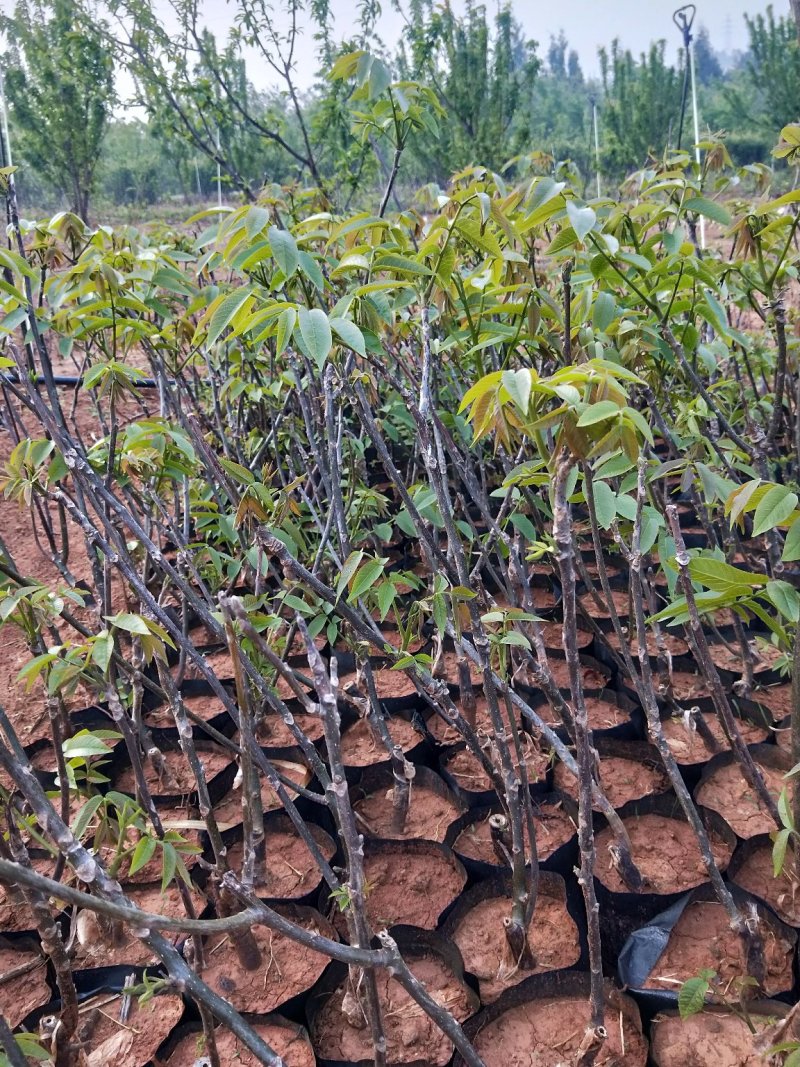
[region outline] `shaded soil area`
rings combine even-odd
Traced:
[[[629,801],[639,799],[645,796],[664,792],[670,788],[668,777],[663,769],[652,764],[614,756],[603,756],[600,760],[600,783],[608,799],[614,808],[619,808]],[[577,799],[577,781],[562,763],[558,763],[555,768],[553,781],[556,789]]]
[[[718,767],[697,789],[696,798],[699,803],[721,814],[738,836],[746,839],[775,829],[775,823],[757,795],[746,780],[738,763],[734,762],[726,766]],[[785,771],[759,763],[767,788],[776,801],[786,783],[784,777]]]
[[[251,1025],[256,1032],[285,1063],[287,1067],[315,1067],[316,1061],[311,1045],[303,1028],[297,1025],[281,1025],[277,1023],[252,1021]],[[221,1064],[239,1067],[257,1067],[261,1062],[230,1030],[219,1026],[214,1033],[215,1041]],[[186,1035],[173,1050],[167,1059],[156,1059],[156,1067],[194,1067],[198,1059],[206,1053],[206,1043],[202,1032]]]
[[[535,830],[538,855],[540,862],[545,860],[554,852],[573,837],[577,829],[569,814],[559,805],[534,806]],[[453,845],[454,851],[471,859],[491,864],[500,864],[494,849],[489,822],[490,814],[472,823],[459,834]],[[527,846],[527,831],[523,822],[523,827]]]

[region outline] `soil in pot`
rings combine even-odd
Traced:
[[[261,925],[254,925],[251,930],[261,954],[261,965],[252,972],[242,967],[233,944],[227,934],[211,936],[205,943],[207,961],[202,980],[233,1006],[237,1011],[260,1014],[271,1012],[295,997],[306,992],[318,979],[329,962],[327,957]],[[327,937],[335,937],[332,926],[314,909],[278,906],[277,910],[305,929]]]
[[[741,650],[736,643],[731,645],[715,643],[710,645],[710,655],[716,666],[725,670],[739,674],[743,673],[743,659]],[[755,675],[773,669],[776,663],[784,654],[778,648],[763,641],[753,641],[748,642],[753,660],[753,671]]]
[[[343,732],[341,744],[343,763],[347,767],[364,767],[387,760],[389,756],[381,739],[377,737],[371,725],[367,719],[360,717]],[[422,741],[423,737],[411,722],[401,716],[386,716],[386,726],[394,744],[399,746],[406,754]]]
[[[599,761],[600,783],[608,799],[614,808],[619,808],[628,802],[667,791],[670,787],[668,778],[663,768],[648,760],[641,761],[631,758],[609,755],[602,755]],[[555,789],[577,798],[577,782],[574,775],[559,761],[555,766],[553,782]]]
[[[679,764],[690,765],[704,763],[715,753],[709,750],[696,728],[691,728],[681,716],[670,716],[662,720],[662,726],[666,740]],[[769,735],[769,730],[746,719],[737,718],[737,723],[745,744],[749,745],[764,742]],[[714,711],[701,713],[711,734],[719,745],[718,751],[726,751],[729,746],[719,719]]]
[[[356,801],[353,806],[360,829],[369,835],[375,837],[406,840],[419,839],[442,842],[450,823],[458,817],[463,809],[448,792],[442,782],[443,793],[414,780],[411,784],[410,800],[403,830],[399,833],[393,829],[393,805],[391,788],[381,787]]]
[[[539,624],[544,643],[547,650],[562,650],[563,625],[561,621],[547,621]],[[591,631],[580,628],[578,623],[577,636],[577,648],[581,651],[587,649],[592,642],[593,638]]]
[[[321,874],[306,845],[285,813],[280,813],[265,822],[265,837],[266,869],[256,881],[255,889],[259,897],[278,899],[299,899],[316,888],[321,881]],[[336,851],[335,844],[326,832],[314,824],[306,823],[307,828],[325,858],[330,862]],[[233,872],[240,873],[243,857],[243,841],[236,841],[227,848],[227,861]]]
[[[373,849],[367,841],[365,848],[364,871],[368,889],[366,903],[367,915],[374,930],[401,924],[413,925],[428,930],[435,929],[441,915],[461,893],[466,882],[466,872],[448,849],[424,842],[412,842],[407,845],[377,842]],[[333,920],[341,935],[346,937],[346,922],[338,911]]]
[[[603,670],[600,664],[595,665],[591,662],[581,664],[581,674],[584,691],[601,690],[607,687],[609,680],[608,673]],[[564,657],[557,657],[553,655],[548,657],[548,665],[558,688],[565,690],[570,690],[569,667]]]
[[[751,839],[739,847],[745,852],[740,862],[738,849],[729,874],[729,880],[767,903],[786,924],[800,928],[800,879],[793,875],[795,863],[791,843],[787,851],[781,873],[775,878],[773,862],[773,842],[765,835],[757,840]]]
[[[0,977],[22,966],[30,965],[30,969],[10,980],[0,983],[0,1011],[13,1030],[29,1013],[50,1001],[53,995],[47,979],[47,959],[32,947],[20,948],[5,943],[0,946]]]
[[[786,717],[791,711],[792,700],[791,683],[784,683],[753,689],[750,698],[754,701],[764,705],[772,712],[774,719],[778,721]]]
[[[649,627],[646,636],[646,646],[649,656],[656,657],[663,654],[662,649],[672,657],[687,655],[689,651],[688,643],[681,637],[667,630],[662,630],[660,639],[661,649],[654,633]],[[622,632],[635,663],[638,662],[638,646],[635,632]],[[615,649],[620,650],[620,643],[615,633],[612,629],[605,636],[610,645]]]
[[[734,760],[714,769],[699,785],[695,792],[697,802],[719,813],[739,836],[744,839],[775,830],[775,822],[763,806],[755,792],[745,779],[739,763]],[[756,760],[763,774],[767,788],[776,801],[786,784],[784,776],[788,767],[782,768],[767,765],[762,761]]]
[[[453,1047],[449,1040],[397,981],[390,977],[385,970],[376,972],[379,999],[382,1007],[387,1047],[387,1063],[393,1065],[408,1063],[423,1063],[430,1067],[445,1067],[452,1055]],[[349,1024],[343,1009],[343,1002],[351,987],[346,978],[321,1008],[314,1021],[313,1040],[318,1055],[326,1060],[352,1064],[373,1063],[373,1051],[368,1027],[357,1028]],[[473,1006],[467,987],[458,979],[439,956],[432,954],[408,961],[409,968],[437,1002],[446,1007],[460,1023],[472,1014]]]
[[[26,903],[21,899],[17,899],[7,885],[0,884],[0,930],[4,933],[19,932],[33,930],[36,926],[32,913]],[[31,865],[36,872],[48,877],[52,876],[55,862],[51,856],[30,856]]]
[[[582,956],[578,928],[567,908],[562,880],[560,893],[547,885],[543,879],[540,885],[532,921],[528,931],[528,942],[536,963],[535,968],[524,970],[519,967],[507,944],[503,922],[511,914],[511,898],[505,895],[492,896],[479,902],[460,918],[453,929],[448,923],[448,932],[461,952],[465,968],[479,980],[481,1002],[485,1005],[493,1002],[507,989],[534,974],[568,968],[576,964]]]
[[[187,759],[179,749],[163,748],[162,752],[165,768],[163,775],[156,769],[150,759],[145,762],[145,779],[153,796],[187,796],[196,790],[196,780]],[[223,749],[215,747],[198,749],[198,754],[207,782],[216,777],[231,764],[231,754]],[[114,788],[120,792],[135,796],[136,789],[133,769],[129,766],[121,770],[114,783]]]
[[[256,740],[261,747],[268,748],[279,748],[296,746],[298,742],[296,736],[285,722],[282,716],[277,714],[267,714],[261,718],[256,727]],[[298,707],[291,707],[292,716],[296,725],[309,740],[316,742],[323,738],[323,726],[320,716],[311,714]]]
[[[707,1006],[702,1012],[683,1019],[678,1014],[666,1013],[658,1015],[651,1024],[651,1057],[655,1067],[690,1067],[694,1064],[712,1064],[716,1067],[764,1067],[765,1060],[763,1055],[754,1051],[755,1034],[749,1029],[748,1020],[758,1032],[771,1023],[775,1017],[758,1015],[750,1007],[747,1020],[731,1011]]]
[[[584,698],[590,727],[595,732],[609,730],[630,721],[630,712],[614,700],[603,696],[585,694]],[[545,703],[537,709],[537,713],[545,724],[559,728],[563,726],[561,719],[549,704]]]
[[[142,965],[159,960],[151,950],[124,925],[112,931],[99,923],[96,915],[85,910],[79,913],[78,933],[75,943],[75,956],[76,966],[83,968],[123,965]],[[186,911],[177,886],[173,882],[162,894],[161,885],[157,884],[126,886],[124,890],[136,907],[144,911],[173,918],[186,918]],[[200,915],[207,903],[206,897],[198,890],[193,887],[189,890],[196,917]],[[172,940],[171,933],[167,932],[166,936]]]
[[[225,711],[224,707],[218,696],[212,693],[207,694],[187,695],[182,696],[183,703],[187,709],[202,720],[207,722]],[[143,721],[152,729],[175,729],[175,720],[169,705],[165,703],[145,712]]]
[[[447,774],[458,789],[467,794],[472,794],[493,791],[494,788],[488,774],[475,754],[465,747],[459,747],[443,757],[441,765],[442,772]],[[550,753],[548,749],[543,750],[528,733],[522,732],[520,738],[529,785],[535,785],[545,779],[550,763]],[[499,770],[499,757],[494,763]],[[515,767],[520,766],[515,759]]]
[[[243,820],[242,807],[242,792],[240,786],[232,789],[214,806],[214,813],[221,830],[241,824]],[[287,778],[301,786],[308,786],[313,777],[313,773],[305,763],[288,760],[274,759],[270,761],[275,769]],[[283,807],[281,801],[264,775],[260,773],[259,780],[262,808],[264,813]],[[287,793],[291,797],[296,797],[296,791],[286,784]]]
[[[590,617],[597,619],[611,619],[611,611],[607,604],[607,599],[601,588],[598,595],[605,606],[601,608],[597,603],[591,593],[582,594],[579,598],[580,603]],[[619,619],[627,619],[629,612],[629,595],[627,590],[615,590],[611,589],[611,599]]]
[[[193,850],[181,853],[184,864],[189,871],[196,865],[198,855],[202,850],[201,833],[205,828],[205,824],[200,818],[196,808],[189,806],[177,806],[173,807],[160,807],[159,812],[165,831],[175,830]],[[160,881],[163,871],[163,852],[158,848],[147,864],[131,875],[129,869],[132,856],[140,835],[137,830],[130,828],[128,832],[126,847],[131,853],[122,862],[116,874],[119,880],[131,883],[142,884]],[[110,843],[100,848],[100,855],[107,868],[115,859],[115,843]]]
[[[644,988],[677,992],[683,983],[707,968],[715,971],[721,988],[732,988],[735,980],[748,975],[746,952],[741,937],[732,931],[726,910],[716,901],[691,901],[685,908],[671,932],[666,946],[645,983]],[[764,948],[765,974],[764,992],[768,995],[784,993],[794,985],[793,969],[794,945],[768,924],[762,921],[760,928]]]
[[[255,1031],[285,1063],[287,1067],[315,1067],[316,1060],[305,1029],[298,1025],[285,1021],[263,1021],[247,1020]],[[222,1067],[257,1067],[261,1063],[233,1033],[222,1025],[215,1030],[215,1040]],[[174,1048],[167,1059],[156,1059],[156,1067],[195,1067],[196,1061],[205,1054],[205,1041],[202,1031],[186,1034]]]
[[[535,998],[514,1004],[515,994],[523,996],[526,987],[522,985],[506,994],[512,1005],[481,1028],[473,1039],[473,1044],[487,1067],[551,1067],[575,1063],[590,1019],[590,1011],[586,990],[577,995],[542,994]],[[605,1015],[604,1021],[608,1036],[594,1061],[595,1067],[645,1067],[647,1060],[647,1042],[643,1035],[634,1006],[616,990],[607,987]],[[461,1067],[462,1061],[458,1057],[455,1062]]]
[[[414,697],[417,693],[416,687],[410,676],[402,670],[395,671],[388,667],[373,667],[373,676],[379,700],[396,699],[401,698],[405,699]],[[342,683],[346,686],[349,679],[345,678]]]
[[[453,685],[459,685],[459,676],[458,661],[454,651],[445,651],[439,660],[434,671],[436,677],[444,678],[447,682]],[[483,674],[481,668],[471,660],[467,659],[470,677],[474,684],[480,686],[483,682]]]
[[[671,673],[672,693],[676,701],[683,703],[693,702],[710,697],[710,692],[704,678],[695,671],[675,669]]]
[[[130,1012],[124,1024],[119,1021],[122,998],[119,994],[101,994],[81,1005],[77,1036],[86,1043],[85,1067],[143,1067],[150,1063],[157,1050],[178,1022],[184,1010],[182,997],[174,995],[155,996],[141,1005],[135,997],[130,999]]]
[[[544,862],[560,847],[570,841],[577,831],[576,825],[561,803],[538,805],[534,802],[533,808],[538,858],[540,863]],[[494,848],[489,821],[492,812],[487,811],[482,817],[470,823],[459,833],[452,846],[455,852],[470,859],[495,866],[501,866]],[[523,821],[526,845],[528,840],[525,821]]]
[[[680,892],[693,888],[706,880],[707,874],[696,838],[690,825],[681,818],[671,818],[654,813],[625,817],[624,824],[630,836],[633,860],[647,883],[646,889],[648,893],[665,894]],[[597,858],[596,875],[605,887],[614,893],[625,893],[629,891],[613,861],[609,846],[615,842],[610,828],[606,827],[597,836]],[[710,842],[716,865],[723,870],[727,867],[733,848],[716,834],[709,832]]]
[[[450,725],[439,714],[433,714],[427,721],[427,728],[437,742],[444,746],[458,743],[464,740],[461,734],[455,727]],[[493,728],[486,698],[476,693],[475,729],[479,736],[486,736],[493,732]],[[463,715],[459,699],[453,701]]]

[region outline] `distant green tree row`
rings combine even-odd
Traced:
[[[204,28],[197,0],[169,0],[176,35],[152,0],[107,0],[107,8],[88,9],[83,0],[18,0],[14,13],[0,18],[9,46],[2,61],[20,187],[32,203],[63,201],[85,218],[93,194],[112,204],[149,204],[175,197],[209,199],[219,169],[228,194],[250,201],[269,183],[316,186],[336,208],[383,192],[399,201],[427,184],[442,184],[453,171],[478,164],[499,172],[528,167],[550,170],[565,167],[588,182],[596,168],[592,121],[593,105],[597,107],[603,180],[608,186],[677,142],[684,63],[670,64],[664,40],[637,58],[618,41],[599,49],[601,79],[588,81],[563,32],[539,55],[539,43],[525,38],[508,5],[489,18],[483,5],[469,0],[462,16],[433,0],[408,0],[402,39],[389,51],[375,33],[379,8],[375,0],[360,0],[348,41],[335,41],[327,0],[286,0],[278,17],[267,0],[234,0],[234,29],[223,44]],[[731,69],[724,70],[706,31],[696,34],[695,58],[704,128],[722,131],[736,163],[767,159],[775,129],[800,118],[800,47],[795,20],[769,10],[746,20],[750,46]],[[135,118],[125,117],[115,96],[114,71],[122,66],[134,84]],[[277,87],[270,94],[254,90],[244,58],[244,49],[270,72]],[[303,63],[315,62],[319,78],[312,92],[300,93],[294,77],[302,49]],[[328,77],[338,60],[358,52],[345,76]],[[311,22],[314,59],[299,26]],[[389,102],[375,103],[389,84]],[[424,106],[415,86],[429,95]]]

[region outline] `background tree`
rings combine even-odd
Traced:
[[[676,124],[679,113],[682,75],[665,61],[665,41],[653,42],[647,54],[643,53],[637,63],[630,50],[623,50],[615,39],[609,53],[600,48],[601,69],[604,93],[603,121],[605,129],[605,162],[607,169],[614,173],[642,165],[651,153],[660,154],[669,140],[672,127]]]
[[[7,34],[11,47],[3,58],[6,93],[20,156],[67,196],[72,210],[86,221],[102,143],[114,98],[113,59],[104,43],[101,25],[84,15],[72,0],[19,0],[12,16],[0,16],[0,28]]]
[[[745,16],[749,37],[750,48],[747,67],[752,87],[756,90],[759,113],[764,123],[768,123],[771,131],[800,118],[800,45],[797,34],[797,26],[790,17],[776,17],[770,5],[765,14],[752,17]]]

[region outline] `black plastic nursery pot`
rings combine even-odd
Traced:
[[[5,932],[0,936],[0,973],[6,973],[18,967],[29,965],[31,969],[13,980],[0,984],[0,1011],[12,1029],[31,1018],[37,1019],[45,1007],[54,997],[56,985],[48,959],[44,954],[37,934],[31,930],[13,933]]]
[[[497,794],[478,758],[464,741],[444,748],[439,754],[438,768],[440,776],[468,808],[484,806],[495,798]],[[521,731],[520,736],[528,777],[528,787],[532,797],[542,796],[552,790],[552,763],[549,752],[538,747],[529,733]],[[491,760],[491,752],[486,752]]]
[[[656,748],[647,741],[637,740],[623,740],[605,735],[594,738],[594,746],[599,758],[600,783],[613,808],[618,809],[632,801],[671,792],[672,788]],[[557,762],[554,767],[553,780],[555,788],[561,793],[573,796],[577,800],[577,780],[563,763]]]
[[[306,1008],[307,1027],[317,1056],[318,1067],[370,1067],[374,1062],[369,1027],[352,1026],[348,1020],[345,998],[349,989],[349,971],[344,964],[332,962],[309,995]],[[376,974],[387,1040],[387,1067],[446,1067],[452,1056],[452,1044],[436,1025],[387,972],[379,970]],[[460,955],[455,945],[437,933],[401,924],[389,930],[408,966],[433,998],[446,1005],[459,1022],[463,1022],[477,1011],[479,1004],[477,995],[466,979]]]
[[[773,841],[770,834],[761,834],[740,842],[728,867],[727,878],[733,884],[757,898],[773,910],[781,921],[794,928],[800,928],[800,887],[796,873],[796,859],[790,843],[786,851],[780,873],[775,875],[773,857]]]
[[[568,879],[578,861],[577,828],[577,805],[572,798],[556,790],[532,798],[540,870],[556,872]],[[497,876],[506,869],[506,862],[500,859],[493,846],[489,817],[504,812],[500,798],[495,797],[490,804],[470,809],[451,824],[445,837],[445,844],[451,847],[473,880],[480,880]]]
[[[712,757],[704,767],[694,791],[694,796],[697,803],[721,813],[740,839],[746,839],[776,829],[776,824],[747,782],[736,756],[731,750]],[[787,784],[785,777],[792,768],[792,761],[788,753],[774,744],[758,744],[748,746],[755,763],[762,771],[767,788],[777,802],[780,792]]]
[[[424,840],[398,841],[365,838],[364,843],[364,878],[370,888],[366,898],[367,916],[374,930],[401,925],[411,925],[432,931],[440,926],[467,884],[467,872],[449,847],[436,842]],[[327,886],[322,886],[319,897],[319,909],[330,918],[342,939],[347,940],[347,922]]]
[[[728,744],[713,705],[698,701],[696,711],[677,711],[662,706],[660,716],[668,743],[679,766],[683,778],[689,788],[693,789],[699,780],[705,766],[713,757],[727,750]],[[768,708],[751,701],[736,697],[728,699],[744,742],[749,745],[768,742],[773,735],[774,723]],[[714,744],[712,749],[703,737],[703,732],[710,733]],[[702,716],[706,731],[698,730],[697,716]]]
[[[167,773],[161,778],[150,761],[146,762],[145,769],[155,806],[161,808],[176,807],[182,805],[196,807],[199,799],[191,769],[176,740],[161,739],[160,750],[167,764]],[[232,753],[213,742],[198,739],[194,744],[205,770],[208,790],[212,805],[217,804],[231,788],[236,776],[237,766]],[[117,745],[107,773],[115,790],[134,796],[136,791],[134,777],[125,745]]]
[[[313,905],[318,899],[323,877],[309,850],[284,810],[274,809],[264,815],[265,853],[265,869],[256,880],[254,890],[260,899],[278,899],[295,903]],[[321,822],[329,823],[326,827],[306,819],[306,827],[326,861],[331,862],[336,854],[337,846],[330,832],[333,828],[327,809],[321,809]],[[241,869],[243,832],[244,827],[240,824],[221,833],[228,866],[236,873]],[[204,888],[208,883],[209,877],[207,869],[200,868],[194,876],[197,884]],[[213,852],[205,833],[203,858],[209,863],[213,863]]]
[[[357,785],[351,787],[350,796],[359,829],[368,837],[409,840],[418,839],[442,842],[449,826],[466,809],[466,805],[449,787],[442,778],[427,767],[417,767],[411,784],[408,811],[402,831],[393,828],[393,790],[394,780],[390,766],[367,767],[360,776]]]
[[[620,740],[643,740],[646,735],[646,724],[644,712],[637,702],[627,694],[610,688],[604,688],[592,692],[586,691],[584,696],[594,739],[613,738]],[[553,728],[562,741],[570,741],[568,732],[542,692],[529,689],[524,699],[545,724]],[[528,729],[537,730],[530,717],[523,711],[524,720]],[[567,700],[570,694],[565,693]]]
[[[226,934],[212,934],[204,940],[206,963],[202,978],[216,993],[225,999],[238,1011],[250,1014],[268,1014],[276,1011],[290,1019],[301,1021],[307,994],[316,983],[328,964],[329,958],[316,949],[309,948],[262,925],[256,924],[249,929],[260,953],[261,961],[255,971],[245,969],[239,961],[232,939]],[[313,933],[334,941],[339,940],[335,928],[320,912],[311,907],[283,901],[266,900],[268,905],[286,919]]]
[[[467,889],[454,905],[442,927],[442,935],[457,946],[464,961],[465,970],[477,981],[482,1004],[489,1004],[507,989],[534,974],[559,970],[584,970],[588,964],[585,912],[578,888],[572,880],[569,886],[559,874],[540,870],[536,905],[528,932],[528,941],[534,964],[529,970],[519,966],[507,943],[503,922],[511,915],[513,888],[511,872],[498,874]]]
[[[659,1011],[650,1023],[650,1051],[653,1067],[687,1067],[692,1064],[739,1064],[756,1061],[752,1058],[755,1037],[769,1026],[786,1016],[790,1010],[787,1004],[774,1000],[748,1001],[746,1018],[740,1006],[708,1005],[699,1013],[683,1019],[675,1009]]]
[[[493,1003],[467,1021],[464,1031],[487,1067],[506,1067],[510,1064],[524,1063],[534,1049],[542,1066],[574,1062],[590,1020],[589,1007],[590,978],[588,974],[575,971],[559,971],[532,976],[508,990]],[[605,1023],[608,1036],[604,1046],[605,1061],[621,1067],[646,1067],[648,1048],[637,1003],[606,979],[604,986],[606,1009]],[[463,1059],[457,1052],[452,1067],[466,1067]]]
[[[245,1020],[276,1054],[292,1067],[315,1067],[315,1058],[308,1034],[304,1026],[281,1015],[275,1013],[264,1015],[243,1015]],[[200,1019],[190,1019],[181,1023],[159,1049],[155,1061],[156,1067],[208,1067],[206,1045]],[[215,1040],[221,1064],[225,1067],[256,1067],[260,1062],[234,1034],[221,1024],[215,1030]]]
[[[597,848],[597,865],[595,869],[595,886],[599,904],[604,963],[610,972],[615,971],[620,950],[631,933],[707,879],[707,873],[693,832],[676,797],[671,794],[660,794],[629,803],[618,812],[632,840],[633,858],[646,882],[643,892],[630,892],[615,867],[608,846],[615,840],[603,816],[595,816]],[[729,825],[715,812],[698,807],[699,814],[710,836],[717,866],[724,872],[734,851],[736,838]]]
[[[732,990],[736,980],[748,977],[746,954],[741,938],[731,930],[729,918],[709,882],[681,897],[630,935],[620,953],[618,965],[619,978],[648,1014],[677,1007],[679,991],[683,983],[706,969],[714,972],[720,980],[720,988]],[[765,995],[794,1004],[797,981],[797,931],[783,924],[773,912],[756,898],[734,886],[728,886],[739,909],[755,909],[767,968]],[[675,938],[681,929],[687,929],[687,937],[692,936],[695,952],[683,968],[672,956],[666,958],[664,954],[675,947]],[[726,941],[722,941],[708,923],[709,908],[717,913]]]

